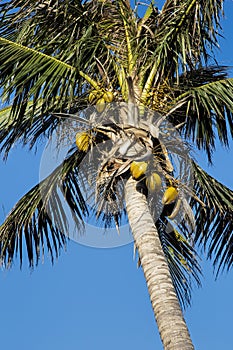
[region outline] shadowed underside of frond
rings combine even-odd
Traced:
[[[211,66],[209,67],[203,67],[192,71],[180,77],[179,84],[175,84],[172,89],[174,96],[167,105],[168,117],[171,122],[176,125],[181,124],[180,128],[185,138],[190,140],[195,143],[198,149],[202,149],[207,152],[208,159],[211,163],[213,152],[215,148],[216,134],[223,145],[228,145],[228,141],[233,135],[233,102],[232,98],[233,92],[233,78],[227,78],[227,67],[217,66]]]
[[[204,246],[208,254],[208,258],[213,259],[218,274],[220,270],[225,268],[230,269],[233,263],[233,191],[229,189],[208,174],[199,166],[193,162],[194,176],[194,188],[195,192],[198,196],[205,204],[204,208],[193,199],[192,205],[195,212],[196,229],[195,236],[195,241]]]
[[[27,252],[29,264],[32,267],[39,262],[39,258],[44,257],[45,245],[53,262],[54,258],[54,253],[57,258],[61,246],[66,246],[66,241],[69,236],[69,219],[64,204],[64,198],[72,211],[72,217],[78,230],[83,231],[83,217],[88,214],[88,209],[84,200],[81,192],[75,180],[76,173],[75,169],[83,155],[78,153],[74,153],[52,172],[48,177],[43,180],[22,197],[9,214],[4,222],[1,226],[0,241],[0,256],[2,263],[6,266],[11,266],[15,254],[19,253],[20,263],[22,265],[25,247]]]
[[[182,234],[178,230],[173,228],[171,224],[167,226],[167,221],[161,217],[156,223],[162,247],[166,258],[168,262],[168,264],[175,288],[180,301],[182,307],[184,308],[191,303],[191,294],[194,280],[198,287],[201,285],[200,277],[201,273],[201,269],[198,261],[199,259],[196,252],[191,240],[187,236],[186,232]]]

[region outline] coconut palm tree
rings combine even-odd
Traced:
[[[66,242],[69,225],[62,197],[68,205],[77,227],[81,232],[86,218],[94,214],[97,221],[107,229],[114,224],[118,230],[123,216],[127,214],[139,260],[143,269],[160,335],[165,349],[194,349],[182,312],[182,307],[190,302],[192,279],[199,284],[200,268],[193,243],[203,244],[218,270],[232,266],[233,192],[205,172],[190,156],[191,146],[204,151],[211,163],[216,137],[227,146],[229,135],[233,136],[233,79],[227,78],[227,68],[216,64],[213,51],[217,45],[223,4],[222,0],[167,0],[160,11],[152,1],[143,6],[138,2],[133,8],[127,0],[110,1],[104,0],[81,1],[77,0],[7,0],[0,5],[0,81],[3,107],[0,113],[0,151],[6,159],[14,143],[20,142],[34,148],[41,138],[48,138],[58,129],[57,140],[59,145],[67,133],[65,122],[72,120],[69,130],[77,146],[71,145],[66,158],[44,179],[19,200],[1,226],[0,241],[0,252],[2,264],[10,266],[17,251],[22,262],[25,242],[30,267],[38,263],[46,244],[52,259]],[[93,207],[86,199],[87,192]]]

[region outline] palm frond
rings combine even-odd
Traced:
[[[95,46],[97,41],[95,23],[98,23],[102,13],[97,11],[95,2],[66,1],[58,2],[31,1],[30,5],[19,0],[12,0],[0,6],[0,36],[4,37],[10,40],[44,53],[50,56],[55,56],[61,60],[68,59],[70,64],[76,66],[81,63],[84,64],[89,63],[95,53]]]
[[[38,137],[45,134],[50,135],[52,130],[57,126],[56,118],[52,117],[51,113],[66,111],[76,112],[81,109],[87,107],[87,96],[86,92],[82,90],[83,83],[91,85],[94,80],[81,71],[79,71],[72,66],[52,56],[49,56],[41,52],[10,41],[4,38],[0,38],[0,51],[4,52],[0,59],[1,74],[0,84],[3,88],[2,97],[3,101],[8,102],[12,102],[10,106],[3,108],[0,112],[0,135],[1,151],[4,152],[6,157],[13,144],[20,139],[25,143],[30,142],[30,147],[36,143]],[[89,91],[89,86],[85,88]]]
[[[197,63],[199,63],[207,60],[209,48],[218,44],[217,31],[220,26],[220,17],[223,12],[223,1],[219,0],[197,1],[198,0],[180,1],[178,2],[167,0],[161,10],[158,37],[159,41],[164,39],[161,36],[163,31],[165,35],[165,43],[160,42],[161,48],[158,50],[162,53],[166,53],[168,48],[168,55],[171,51],[173,54],[176,67],[179,60],[185,72],[188,65],[191,69]]]
[[[233,261],[233,191],[222,184],[212,177],[193,161],[194,186],[194,190],[197,195],[205,205],[204,207],[194,199],[192,200],[191,204],[195,213],[196,228],[195,237],[195,241],[204,247],[208,254],[208,258],[213,259],[214,266],[217,268],[217,275],[220,270],[225,268],[228,270],[232,267]]]
[[[179,96],[171,101],[171,107],[176,110],[169,117],[171,122],[177,124],[185,122],[182,128],[183,132],[185,138],[190,140],[195,143],[198,149],[202,149],[207,153],[209,161],[211,162],[211,156],[215,148],[215,140],[217,135],[222,144],[228,146],[228,129],[231,136],[233,136],[233,78],[227,78],[226,67],[211,67],[198,69],[186,74],[180,78],[179,85],[174,85],[174,93]]]
[[[83,152],[75,151],[46,178],[24,195],[15,206],[9,214],[4,222],[1,226],[0,241],[0,258],[3,265],[11,266],[15,254],[19,253],[20,263],[22,266],[24,249],[24,241],[30,267],[38,263],[39,259],[44,256],[45,245],[46,244],[53,263],[54,255],[58,256],[60,248],[66,245],[66,241],[69,236],[69,218],[64,203],[68,204],[74,221],[78,230],[83,230],[83,217],[88,214],[88,210],[79,187],[75,179],[77,175],[77,168],[83,156]]]
[[[44,136],[49,137],[57,126],[59,122],[59,119],[52,115],[46,116],[42,116],[42,108],[43,101],[38,100],[36,109],[32,104],[34,103],[29,101],[24,115],[22,120],[20,122],[17,118],[11,118],[11,112],[12,106],[6,107],[0,110],[0,152],[4,154],[4,158],[7,158],[9,152],[13,145],[21,141],[25,145],[29,146],[30,150],[38,140],[38,139]]]
[[[174,77],[179,81],[179,74],[193,69],[201,63],[206,63],[209,56],[209,48],[217,45],[217,30],[219,27],[220,16],[222,11],[223,0],[217,0],[200,1],[194,0],[185,0],[177,2],[171,0],[167,0],[158,16],[157,23],[157,29],[155,32],[153,53],[147,63],[147,67],[149,74],[145,83],[142,96],[143,101],[146,101],[147,96],[152,87],[160,83],[161,79]]]
[[[165,256],[167,260],[174,286],[176,290],[181,306],[184,308],[191,304],[191,294],[194,280],[198,287],[201,285],[200,279],[201,271],[198,261],[198,257],[196,252],[189,240],[184,234],[180,233],[170,225],[166,219],[162,214],[156,223],[156,224]]]
[[[19,251],[20,259],[22,265],[23,253],[22,249],[24,238],[25,242],[30,266],[37,264],[40,257],[44,255],[44,242],[45,240],[53,262],[54,254],[58,255],[59,250],[58,248],[65,244],[66,238],[69,234],[70,217],[78,230],[82,232],[84,229],[84,221],[88,222],[88,218],[96,220],[97,225],[106,229],[110,227],[119,226],[121,220],[125,218],[125,214],[123,194],[123,183],[121,180],[118,187],[113,188],[111,183],[107,182],[102,189],[95,187],[98,183],[98,175],[101,162],[105,161],[102,152],[108,149],[99,149],[98,144],[106,140],[106,136],[102,132],[103,126],[98,133],[98,128],[93,128],[94,139],[92,147],[87,153],[77,149],[77,147],[71,148],[62,164],[57,167],[50,175],[33,188],[24,196],[19,201],[10,213],[1,227],[0,240],[0,257],[5,264],[10,266],[16,252]],[[63,128],[63,134],[60,134],[58,129],[57,141],[59,146],[61,146],[59,140],[64,138],[64,133],[69,139],[68,130]],[[80,126],[82,119],[75,118],[74,122]],[[69,126],[73,135],[75,129],[74,125]],[[90,128],[88,121],[84,128]],[[107,176],[111,181],[111,175]]]
[[[87,94],[93,81],[100,86],[103,84],[98,62],[105,62],[102,65],[112,84],[117,91],[119,85],[113,64],[116,52],[108,48],[110,44],[116,48],[120,45],[124,56],[125,49],[122,40],[124,32],[122,14],[118,4],[106,1],[102,4],[98,2],[75,3],[69,2],[51,5],[38,2],[23,6],[21,2],[16,0],[4,5],[1,10],[0,31],[0,71],[1,75],[0,84],[3,90],[2,96],[3,102],[11,103],[10,118],[15,119],[14,123],[9,120],[9,124],[6,129],[5,121],[2,120],[1,140],[3,144],[1,150],[6,150],[5,157],[11,146],[27,128],[27,133],[31,134],[34,143],[41,132],[33,134],[37,129],[41,118],[44,133],[45,127],[53,129],[55,119],[50,117],[50,113],[63,112],[69,112],[73,113],[87,106]],[[123,9],[127,5],[123,0]],[[51,17],[53,28],[51,31]],[[29,140],[25,136],[23,140]],[[59,12],[57,6],[61,7]]]
[[[57,108],[61,107],[61,101],[59,104],[58,95],[62,101],[66,98],[68,106],[73,97],[75,86],[75,81],[78,71],[72,66],[53,57],[11,41],[1,37],[0,40],[0,70],[1,74],[0,85],[3,90],[2,95],[3,101],[7,102],[12,100],[11,116],[14,118],[17,114],[17,120],[22,119],[26,110],[29,101],[33,101],[35,109],[37,104],[38,99],[43,99],[43,103],[41,107],[44,112],[48,111],[50,107],[57,104]]]
[[[78,75],[78,70],[88,71],[92,68],[93,78],[97,71],[95,57],[105,60],[107,50],[99,34],[96,26],[100,21],[102,14],[95,2],[81,3],[76,1],[55,3],[31,2],[30,7],[20,1],[11,1],[1,6],[0,18],[1,56],[1,85],[5,90],[5,98],[14,99],[15,110],[17,104],[22,107],[23,115],[23,103],[26,104],[27,100],[41,98],[48,97],[43,106],[46,112],[53,104],[53,99],[59,96],[60,100],[66,100],[67,106],[71,106],[72,102],[83,92],[85,80]],[[64,107],[61,101],[55,109]]]

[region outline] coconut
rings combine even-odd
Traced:
[[[100,100],[99,98],[96,104],[96,108],[99,113],[103,112],[105,108],[105,100],[104,98],[100,98]]]
[[[85,132],[80,132],[82,133],[77,133],[76,136],[76,144],[79,149],[80,150],[84,152],[86,152],[88,150],[90,142],[90,136],[89,134]]]
[[[176,200],[176,199],[178,195],[178,191],[175,187],[171,186],[170,186],[165,190],[162,200],[162,204],[169,204]]]
[[[153,192],[158,191],[160,190],[162,182],[161,178],[158,173],[153,173],[148,176],[147,175],[146,181],[146,185],[149,191]]]
[[[92,91],[91,91],[88,97],[89,102],[92,103],[99,99],[103,96],[103,91],[99,90],[94,90]]]
[[[131,173],[133,177],[133,178],[138,179],[143,175],[144,175],[147,169],[148,165],[148,163],[144,162],[139,162],[133,161],[131,164],[130,169]]]
[[[106,91],[103,96],[103,97],[105,101],[105,102],[110,103],[114,100],[114,96],[112,92],[110,91]]]

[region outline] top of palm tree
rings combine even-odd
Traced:
[[[20,122],[35,123],[40,107],[45,120],[51,112],[77,111],[86,106],[86,94],[93,87],[80,72],[86,74],[103,87],[110,83],[109,87],[119,92],[119,84],[121,89],[118,98],[128,99],[124,81],[129,74],[137,84],[136,99],[162,114],[167,113],[172,121],[177,124],[183,122],[183,133],[200,148],[206,151],[210,161],[215,145],[215,134],[224,144],[228,144],[227,123],[232,133],[232,113],[231,100],[232,80],[227,78],[226,67],[215,66],[213,49],[218,46],[218,33],[222,11],[223,1],[166,1],[160,12],[151,2],[143,15],[139,16],[139,11],[130,8],[128,1],[47,1],[31,2],[15,0],[0,4],[1,14],[0,37],[1,48],[1,85],[3,89],[2,99],[7,104],[12,103],[11,117],[18,120],[17,130]],[[14,139],[22,137],[22,132],[1,148],[7,152]],[[52,126],[51,120],[38,134],[42,134]],[[1,140],[5,140],[7,136],[3,133]],[[32,107],[25,112],[29,103]]]
[[[186,141],[204,151],[211,163],[216,137],[226,146],[233,133],[233,79],[227,77],[227,68],[217,65],[214,55],[221,29],[220,20],[223,13],[223,0],[198,0],[165,1],[162,9],[158,10],[152,1],[142,8],[139,3],[133,9],[128,1],[84,1],[72,0],[48,1],[8,0],[0,5],[0,85],[4,107],[0,112],[0,150],[6,158],[14,143],[19,142],[33,147],[41,137],[49,137],[60,123],[62,113],[63,119],[70,118],[70,114],[76,115],[90,104],[98,103],[106,93],[111,93],[116,103],[129,102],[140,107],[144,106],[166,118]],[[17,249],[22,261],[22,243],[24,234],[30,264],[38,260],[46,242],[52,257],[59,252],[59,247],[65,243],[67,224],[58,193],[62,190],[80,228],[88,211],[77,177],[83,154],[79,149],[72,149],[64,163],[53,171],[49,176],[25,195],[15,206],[1,227],[1,258],[10,264]],[[195,183],[191,202],[183,205],[190,225],[192,209],[195,216],[196,226],[192,228],[194,239],[209,248],[209,256],[214,256],[216,266],[230,268],[232,264],[232,192],[207,174],[196,163],[192,162]],[[156,221],[164,251],[170,264],[177,290],[190,298],[189,284],[182,282],[190,272],[199,283],[199,269],[190,240],[189,226],[184,220],[167,232],[167,215],[163,214]],[[99,125],[89,125],[88,129],[97,134],[97,144],[114,135],[128,135],[117,120],[109,125],[99,119]],[[146,124],[140,128],[136,117],[132,122],[134,136],[140,129],[150,134],[149,138],[155,142],[152,129],[146,131]],[[112,225],[112,217],[117,225],[121,214],[114,216],[110,215],[101,216],[107,227]],[[41,187],[46,194],[42,201],[40,194]],[[48,209],[53,206],[53,216],[48,215]],[[174,178],[174,174],[166,168],[168,175]],[[129,165],[124,169],[129,177]],[[145,142],[148,136],[141,137]],[[152,122],[148,116],[148,125]]]

